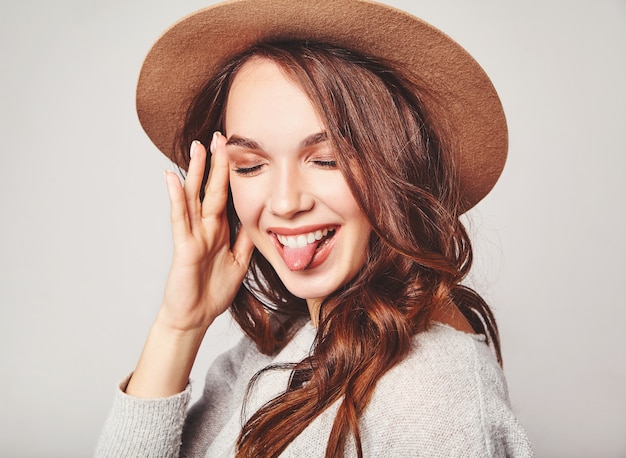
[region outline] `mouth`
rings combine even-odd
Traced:
[[[280,255],[287,266],[291,271],[300,271],[320,265],[327,257],[330,253],[337,230],[335,226],[329,226],[308,232],[295,235],[288,235],[272,233],[277,243],[277,247]]]

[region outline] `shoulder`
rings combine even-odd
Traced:
[[[479,407],[480,397],[487,391],[493,391],[500,397],[507,398],[506,385],[503,374],[491,350],[485,342],[484,336],[468,334],[440,324],[434,324],[431,329],[415,336],[409,353],[404,360],[390,370],[379,382],[374,396],[387,404],[397,405],[393,401],[398,400],[397,408],[408,405],[435,408],[440,412],[446,409],[473,408]]]
[[[255,374],[270,365],[283,362],[290,363],[299,361],[309,355],[315,336],[315,328],[308,322],[297,325],[293,336],[277,354],[269,355],[261,353],[256,344],[250,337],[244,335],[235,346],[218,356],[211,366],[207,374],[206,383],[217,378],[222,383],[232,383],[243,380],[246,385]]]
[[[363,416],[362,432],[364,444],[373,454],[392,449],[394,456],[411,456],[418,451],[420,456],[441,453],[448,456],[500,456],[507,447],[508,436],[520,434],[525,437],[510,408],[504,375],[484,337],[461,332],[442,324],[435,324],[431,329],[414,337],[412,347],[406,358],[391,370],[379,381],[375,392]]]
[[[272,362],[272,357],[261,353],[253,340],[247,336],[244,335],[233,347],[220,354],[213,362],[206,373],[203,392],[205,396],[219,394],[224,397],[227,393],[236,393],[235,397],[242,397],[246,390],[249,382],[256,372]]]
[[[405,360],[392,369],[389,374],[390,379],[398,378],[419,383],[419,387],[426,388],[434,381],[438,381],[433,389],[437,392],[445,391],[448,396],[451,390],[460,390],[464,392],[470,387],[484,385],[497,389],[503,396],[507,396],[504,376],[492,350],[487,344],[485,336],[465,333],[443,324],[436,323],[427,331],[414,336],[411,349]],[[442,382],[448,388],[443,391]]]

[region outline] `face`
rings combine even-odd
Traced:
[[[327,138],[324,125],[308,97],[296,83],[286,77],[275,63],[267,59],[253,58],[242,67],[235,77],[229,94],[225,116],[225,132],[228,139],[227,148],[231,168],[230,182],[235,208],[243,227],[263,256],[268,260],[291,293],[312,303],[318,302],[353,278],[365,262],[371,228],[335,162],[336,154]]]

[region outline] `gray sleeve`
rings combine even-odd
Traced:
[[[492,364],[480,364],[476,375],[480,404],[481,415],[487,450],[494,456],[512,458],[531,458],[535,456],[532,446],[525,430],[517,418],[510,404],[508,391],[505,379],[500,367]],[[487,351],[482,347],[483,352]]]
[[[191,391],[189,384],[183,392],[164,399],[142,399],[126,395],[124,391],[130,377],[121,383],[115,397],[113,406],[107,419],[97,445],[94,456],[98,458],[129,457],[178,457],[184,420]]]
[[[99,458],[124,457],[156,457],[203,456],[208,447],[235,409],[240,409],[248,380],[258,364],[265,361],[258,353],[253,343],[244,337],[235,347],[219,356],[209,369],[201,399],[188,410],[191,393],[190,383],[183,392],[168,398],[147,400],[133,397],[124,393],[130,375],[121,383],[116,393],[114,403],[105,424],[96,448],[95,457]]]

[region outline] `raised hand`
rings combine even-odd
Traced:
[[[254,247],[246,233],[241,229],[231,251],[230,244],[230,234],[226,213],[226,205],[228,193],[229,167],[225,149],[225,138],[216,132],[211,143],[211,166],[204,201],[200,202],[199,198],[207,151],[198,141],[191,145],[191,158],[184,188],[175,174],[166,171],[166,179],[171,207],[171,218],[174,243],[174,255],[164,294],[163,303],[149,335],[136,369],[126,389],[127,394],[147,398],[166,397],[180,392],[185,386],[205,332],[215,318],[229,307],[243,280]]]
[[[207,151],[198,141],[191,145],[191,161],[183,189],[175,173],[165,172],[171,206],[171,217],[174,242],[174,256],[165,291],[163,306],[159,314],[164,323],[176,329],[185,330],[208,327],[213,319],[228,308],[241,284],[248,267],[253,245],[245,232],[241,231],[231,250],[229,229],[226,213],[226,204],[228,193],[229,166],[225,151],[225,139],[221,134],[215,133],[211,145],[212,152],[210,173],[206,188],[205,198],[202,204],[199,197]]]

